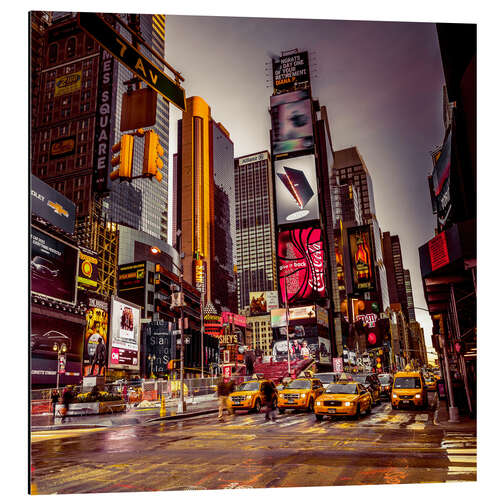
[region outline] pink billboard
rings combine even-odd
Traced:
[[[279,233],[278,244],[279,273],[281,296],[283,303],[285,299],[285,288],[287,293],[287,300],[289,304],[302,300],[323,298],[327,296],[324,268],[325,263],[324,246],[321,236],[321,229],[307,228],[283,231]]]
[[[229,324],[233,323],[236,326],[246,327],[246,317],[244,316],[225,311],[223,311],[221,315],[222,317],[222,323],[225,324]]]

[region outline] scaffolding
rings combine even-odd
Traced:
[[[98,286],[96,292],[104,296],[109,296],[116,293],[118,252],[118,232],[116,223],[107,221],[103,213],[103,198],[98,194],[94,194],[89,206],[89,212],[87,216],[82,217],[77,220],[76,231],[79,245],[86,247],[98,253]]]

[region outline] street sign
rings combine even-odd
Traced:
[[[181,110],[186,111],[185,94],[184,89],[178,85],[149,60],[145,57],[114,29],[95,13],[86,13],[82,12],[78,14],[78,23],[82,29],[86,32],[125,66],[148,85]]]
[[[65,374],[66,370],[66,355],[64,354],[60,354],[58,360],[58,373],[61,374]]]

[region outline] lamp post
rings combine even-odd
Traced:
[[[286,319],[286,328],[287,350],[287,354],[288,370],[288,374],[289,378],[291,376],[290,357],[289,333],[289,313],[287,297],[287,275],[285,275],[285,297]]]
[[[66,344],[64,343],[58,344],[60,343],[56,342],[53,345],[53,351],[57,352],[56,382],[56,388],[58,391],[59,387],[59,382],[60,366],[61,355],[65,355],[67,348]]]

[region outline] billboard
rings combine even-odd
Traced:
[[[317,183],[315,159],[314,155],[309,155],[275,161],[274,165],[275,173],[276,199],[276,208],[278,225],[284,225],[297,222],[311,221],[319,219],[318,193]]]
[[[324,270],[325,261],[324,248],[320,229],[306,228],[281,231],[278,237],[278,252],[279,278],[282,302],[287,300],[289,305],[301,300],[313,300],[327,296],[325,275]]]
[[[78,91],[81,89],[82,77],[82,71],[80,71],[64,75],[55,79],[54,92],[54,97],[58,97],[64,95],[70,94]]]
[[[270,100],[272,123],[272,151],[274,156],[285,155],[289,153],[293,153],[310,150],[314,147],[314,137],[312,115],[312,104],[309,95],[306,91],[301,90],[279,95],[271,96]]]
[[[31,357],[31,368],[32,384],[55,384],[58,365],[57,354],[53,349],[55,342],[60,346],[64,343],[67,349],[66,356],[65,372],[60,379],[60,384],[78,384],[81,379],[81,368],[84,327],[83,323],[79,323],[32,312],[31,317],[30,345]]]
[[[145,285],[146,269],[146,262],[140,262],[138,263],[128,264],[119,266],[118,271],[118,290],[121,292],[139,289],[143,289]]]
[[[304,354],[296,355],[291,355],[293,359],[305,359],[310,358],[315,360],[320,363],[330,365],[331,361],[331,354],[330,341],[326,338],[315,335],[307,336],[299,338],[299,344],[301,347],[305,345],[310,353],[306,354],[307,350]],[[272,349],[272,354],[275,361],[282,361],[287,360],[287,340],[277,340],[273,342]],[[293,343],[291,339],[288,345],[291,347]]]
[[[281,56],[278,60],[273,60],[273,86],[276,91],[281,91],[293,89],[297,84],[307,84],[310,80],[308,58],[308,51],[304,51],[298,53],[285,56]]]
[[[31,231],[31,292],[75,305],[76,300],[77,278],[79,254],[78,248],[32,226]]]
[[[376,279],[374,271],[373,254],[370,233],[370,227],[368,225],[348,228],[348,242],[350,261],[352,271],[353,293],[362,293],[376,288]]]
[[[94,354],[100,338],[108,349],[108,325],[109,307],[108,302],[93,298],[88,298],[88,307],[86,313],[86,322],[84,339],[83,360],[83,368],[85,376],[90,375],[91,366]],[[96,365],[94,369],[97,375],[98,366]]]
[[[441,228],[446,224],[452,208],[451,204],[450,181],[451,155],[452,133],[450,129],[444,142],[432,173],[432,186],[439,227]]]
[[[111,333],[109,347],[109,360],[108,364],[109,368],[124,369],[139,371],[140,338],[140,309],[135,305],[120,298],[113,297],[111,301],[111,324],[110,329]]]
[[[50,160],[58,159],[67,156],[74,154],[76,150],[76,135],[65,137],[55,140],[51,142],[50,151]]]
[[[79,254],[79,262],[78,285],[78,289],[86,289],[95,290],[97,289],[99,276],[98,269],[98,253],[88,249],[82,249],[81,247]]]
[[[76,207],[73,202],[35,176],[31,174],[31,211],[33,215],[43,218],[46,221],[72,235],[74,231],[76,212]]]
[[[250,308],[250,314],[253,315],[265,314],[279,307],[278,298],[278,291],[264,291],[262,292],[249,292]]]

